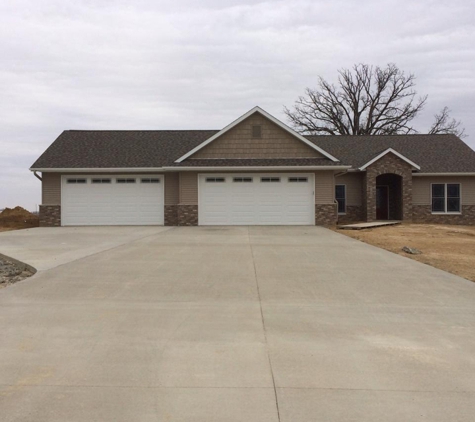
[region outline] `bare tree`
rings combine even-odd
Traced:
[[[307,88],[305,95],[299,97],[292,111],[285,106],[284,111],[294,128],[301,133],[339,135],[384,135],[418,133],[412,125],[412,121],[424,107],[427,95],[416,99],[415,82],[415,77],[412,73],[407,75],[394,64],[389,64],[384,68],[371,66],[364,64],[359,64],[350,69],[343,69],[338,71],[338,82],[337,87],[319,76],[317,89]],[[460,122],[448,122],[448,110],[440,116],[440,123],[433,126],[434,132],[458,128]]]
[[[465,129],[461,127],[462,123],[453,118],[450,118],[450,111],[448,107],[444,107],[440,113],[435,115],[434,118],[435,119],[428,133],[431,134],[440,134],[447,133],[454,134],[461,138],[465,137]]]

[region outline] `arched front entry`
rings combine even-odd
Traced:
[[[401,176],[393,173],[385,173],[376,177],[376,220],[403,220],[403,180]]]

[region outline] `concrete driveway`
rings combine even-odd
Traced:
[[[0,252],[26,261],[41,270],[32,278],[0,290],[0,412],[2,421],[68,422],[83,421],[191,421],[195,422],[254,421],[310,422],[319,421],[405,422],[412,421],[473,421],[475,408],[475,284],[433,268],[318,227],[83,228],[37,229],[0,234]]]

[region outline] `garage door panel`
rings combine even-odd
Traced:
[[[304,182],[288,182],[289,174],[272,174],[266,175],[258,174],[206,175],[199,175],[199,225],[271,225],[314,224],[313,174],[301,176],[308,180]],[[226,182],[207,182],[207,179],[215,179],[224,178]],[[252,182],[243,180],[252,178]],[[268,181],[269,178],[279,181]]]
[[[141,177],[114,175],[105,176],[62,176],[62,225],[162,225],[164,220],[164,206],[163,183],[141,183]],[[86,179],[86,183],[76,184],[71,184],[66,181],[74,177]],[[133,179],[136,183],[118,183],[116,179]],[[110,180],[110,183],[93,183],[92,179],[101,179]],[[162,176],[152,175],[147,177],[162,180]]]

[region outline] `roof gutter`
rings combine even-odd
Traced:
[[[30,168],[29,170],[33,172],[38,172],[36,171],[45,172],[58,172],[71,173],[94,172],[100,172],[104,173],[105,172],[147,172],[154,171],[163,172],[163,168],[160,167],[156,168],[149,167],[145,168],[140,168],[134,167],[136,168]]]
[[[109,173],[126,172],[135,173],[144,172],[199,171],[234,171],[238,170],[243,171],[260,171],[277,170],[281,171],[285,170],[289,171],[304,170],[346,170],[351,168],[351,166],[343,166],[335,165],[333,166],[220,166],[222,167],[216,166],[200,167],[196,166],[188,167],[162,167],[154,168],[150,167],[146,168],[30,168],[29,170],[33,172],[49,172],[72,173],[83,173],[92,172]]]
[[[413,173],[413,176],[421,177],[422,176],[475,176],[475,172],[463,172],[455,173],[457,172],[452,173],[448,173],[447,172],[443,173]]]
[[[318,171],[319,170],[346,170],[352,167],[350,166],[345,166],[336,165],[332,166],[226,166],[200,167],[196,166],[186,167],[164,167],[163,170],[168,171],[268,171],[272,170],[285,171],[312,170]]]

